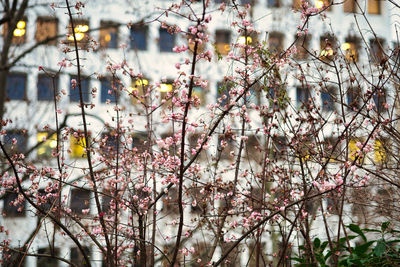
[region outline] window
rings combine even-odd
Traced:
[[[383,112],[385,110],[386,98],[386,90],[383,88],[379,88],[381,89],[375,89],[374,95],[373,96],[373,100],[375,104],[376,111],[379,113]]]
[[[321,149],[323,149],[323,153],[326,158],[329,158],[329,161],[334,161],[338,159],[340,157],[341,153],[341,145],[338,138],[332,137],[328,138],[327,138],[323,141],[323,145]]]
[[[131,98],[132,105],[133,104],[137,104],[142,103],[144,104],[146,100],[146,96],[149,84],[149,80],[145,78],[138,78],[134,80],[133,80],[131,84],[131,87],[128,88]]]
[[[280,0],[267,0],[267,6],[270,7],[280,7]]]
[[[73,213],[78,214],[84,214],[83,210],[87,210],[90,209],[90,195],[91,195],[90,191],[83,189],[73,189],[71,190],[70,201],[70,208]]]
[[[223,55],[227,55],[231,49],[230,47],[231,37],[231,32],[228,30],[216,30],[215,35],[215,44],[216,50],[219,54]]]
[[[347,13],[355,13],[356,11],[356,7],[355,0],[345,0],[343,4],[343,11]]]
[[[101,85],[101,95],[100,97],[101,103],[112,102],[116,102],[117,98],[116,94],[118,93],[114,89],[113,83],[109,80],[112,78],[102,78],[100,79]]]
[[[55,18],[51,18],[39,17],[36,22],[36,29],[35,38],[37,42],[41,42],[46,40],[47,39],[55,38],[57,36],[58,28],[58,20]],[[56,45],[58,40],[54,39],[49,41],[46,43],[50,45]]]
[[[217,157],[224,160],[229,159],[233,156],[232,155],[231,152],[235,150],[235,141],[232,137],[232,134],[230,133],[226,133],[218,136],[217,153]]]
[[[107,192],[107,195],[103,195],[101,200],[102,200],[101,202],[102,212],[107,213],[111,212],[110,211],[113,198],[110,196],[108,195],[111,193]]]
[[[380,1],[382,0],[368,0],[368,13],[371,14],[380,14],[381,12],[381,6]]]
[[[74,247],[70,249],[70,257],[71,263],[75,264],[75,266],[87,266],[87,264],[82,253],[77,247]],[[90,259],[91,253],[90,248],[87,247],[83,247],[84,252],[89,259]]]
[[[384,58],[385,54],[383,48],[384,44],[384,40],[379,38],[375,39],[375,38],[370,40],[370,55],[372,60],[379,64]]]
[[[361,139],[351,139],[348,144],[348,148],[349,152],[348,156],[351,161],[355,160],[358,155],[358,158],[357,163],[362,163],[362,155],[360,155],[358,151],[362,151],[361,150],[363,147],[363,140]]]
[[[105,154],[111,155],[115,155],[117,153],[118,141],[117,134],[115,131],[111,131],[111,132],[102,134],[101,151]]]
[[[248,159],[252,162],[260,163],[262,158],[261,150],[261,146],[259,138],[255,135],[249,135],[248,138],[246,145],[246,155]]]
[[[17,22],[16,27],[13,32],[12,43],[15,44],[21,44],[25,43],[26,39],[26,23],[27,23],[26,19],[24,19]],[[4,24],[3,25],[3,36],[7,36],[8,32],[8,24],[6,23]]]
[[[74,29],[75,37],[77,42],[80,47],[85,47],[88,45],[89,41],[89,37],[88,33],[89,29],[89,24],[88,20],[74,20]],[[74,37],[72,28],[72,24],[70,23],[68,28],[67,43],[72,46],[74,46]]]
[[[4,247],[2,253],[2,266],[5,267],[14,267],[16,266],[21,267],[19,266],[24,267],[25,265],[25,259],[23,259],[24,253],[24,252],[22,248],[9,248],[5,246]]]
[[[55,258],[49,257],[37,257],[37,262],[36,266],[39,267],[44,267],[42,266],[51,267],[58,267],[58,265],[59,261]],[[54,256],[58,257],[59,255],[59,249],[57,248],[52,248],[46,247],[48,248],[42,248],[38,249],[37,254],[47,255],[50,256]]]
[[[43,211],[48,212],[49,212],[53,205],[57,205],[58,202],[59,204],[57,197],[57,193],[56,191],[48,192],[47,193],[45,189],[39,189],[38,192],[40,199],[37,204]],[[39,212],[39,216],[43,216],[43,214]]]
[[[282,33],[278,32],[271,32],[268,37],[268,46],[271,53],[275,54],[280,53],[283,51],[283,47],[284,43],[283,44],[284,36]]]
[[[322,88],[321,93],[322,107],[323,111],[330,111],[328,112],[334,111],[335,103],[334,103],[336,91],[337,90],[333,87],[328,87],[326,88]]]
[[[26,83],[26,74],[14,73],[9,73],[7,77],[6,86],[6,91],[7,99],[14,100],[24,100],[26,97],[25,93]]]
[[[232,86],[231,84],[223,82],[218,82],[217,85],[217,101],[220,102],[220,106],[222,107],[229,103],[229,101],[230,97],[229,92]]]
[[[270,143],[269,141],[268,148],[269,158],[278,160],[280,159],[284,159],[284,158],[287,153],[286,149],[287,149],[288,146],[286,140],[284,136],[274,136],[270,138]]]
[[[336,53],[336,41],[335,37],[329,34],[325,35],[320,37],[320,56],[321,60],[325,60],[329,61],[334,59],[333,58]]]
[[[167,194],[166,195],[163,199],[163,208],[162,210],[164,214],[177,214],[179,213],[178,206],[177,202],[178,194],[176,187],[173,187],[169,189]]]
[[[348,106],[351,110],[355,110],[359,109],[360,105],[361,95],[361,88],[357,87],[349,87],[347,90],[347,100]]]
[[[388,158],[388,149],[390,148],[388,140],[382,139],[376,139],[374,143],[374,159],[375,163],[386,163]]]
[[[5,216],[12,217],[21,217],[25,216],[25,211],[26,203],[24,198],[22,202],[18,201],[19,197],[20,196],[16,193],[12,192],[8,192],[4,195],[3,200],[3,214],[5,214]]]
[[[311,39],[311,35],[305,34],[302,35],[294,38],[297,38],[296,45],[295,43],[297,52],[295,58],[300,60],[305,59],[308,57],[308,52],[307,52],[309,49]]]
[[[143,25],[136,25],[138,26],[133,26],[130,30],[130,35],[131,39],[130,44],[132,49],[142,50],[146,50],[147,48],[147,41],[148,27]]]
[[[8,130],[6,135],[4,137],[4,144],[9,153],[10,149],[11,150],[16,153],[24,153],[27,149],[28,137],[25,130]]]
[[[149,149],[148,148],[147,135],[146,133],[135,133],[132,137],[133,141],[132,142],[132,149],[136,151],[138,153],[142,153]]]
[[[57,135],[56,133],[52,134],[49,138],[49,133],[47,132],[38,132],[37,135],[37,142],[42,144],[37,148],[37,155],[40,157],[48,158],[52,156],[53,148],[54,150],[57,146]]]
[[[296,88],[296,98],[297,104],[299,107],[303,105],[301,104],[305,104],[309,102],[310,100],[310,93],[308,88],[301,86]]]
[[[167,81],[161,84],[160,85],[159,89],[161,93],[161,99],[162,103],[165,99],[165,102],[163,106],[166,107],[171,106],[172,102],[172,93],[174,88],[173,85],[173,80],[167,80]]]
[[[331,11],[331,3],[332,5],[331,1],[333,0],[315,0],[315,7],[319,9],[322,9],[327,8],[327,11]]]
[[[50,101],[54,100],[54,92],[57,92],[57,88],[58,78],[56,77],[50,77],[46,75],[39,75],[38,77],[37,90],[37,99],[40,101]]]
[[[341,49],[344,51],[345,57],[348,61],[354,62],[358,61],[358,51],[360,47],[360,43],[358,38],[352,37],[350,37],[345,39],[345,43],[342,44]]]
[[[163,52],[172,52],[173,49],[175,45],[175,35],[168,32],[168,30],[163,28],[160,28],[159,31],[159,43],[160,51]]]
[[[79,86],[78,81],[78,76],[70,76],[71,82],[70,80],[70,101],[73,102],[80,102]],[[82,99],[84,103],[88,103],[89,101],[89,93],[90,95],[89,89],[89,85],[90,79],[87,77],[82,77],[81,75],[81,85],[82,95]],[[75,80],[74,84],[72,81]]]
[[[205,90],[204,88],[199,86],[194,86],[196,87],[193,87],[192,95],[193,99],[195,97],[200,101],[199,105],[204,104],[205,98]]]
[[[86,157],[86,153],[87,153],[85,150],[86,145],[85,138],[83,137],[76,137],[72,135],[71,134],[70,143],[70,151],[71,149],[70,157],[73,158],[79,158]]]
[[[293,0],[293,7],[295,10],[299,10],[302,6],[302,0]]]
[[[108,21],[101,21],[100,24],[100,48],[117,48],[118,46],[118,26],[119,25],[114,22]]]

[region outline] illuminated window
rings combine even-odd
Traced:
[[[53,38],[57,36],[58,28],[58,20],[54,18],[49,18],[39,17],[36,22],[36,29],[35,38],[37,42],[41,42],[47,39],[49,39]],[[55,38],[54,40],[49,41],[45,44],[53,45],[57,45],[57,41]]]
[[[160,84],[159,88],[161,95],[161,100],[165,100],[166,101],[164,105],[165,106],[170,106],[172,102],[172,93],[174,88],[173,85],[173,81],[171,80],[167,80],[167,81]]]
[[[323,60],[333,60],[333,58],[336,53],[336,40],[333,36],[328,34],[320,37],[320,58]]]
[[[223,55],[227,55],[231,49],[230,45],[231,39],[231,32],[228,30],[216,30],[215,35],[215,44],[216,50],[219,54]]]
[[[7,130],[7,134],[4,137],[4,144],[8,152],[12,151],[15,153],[23,153],[27,150],[28,138],[28,137],[25,130]],[[16,141],[16,143],[12,143]]]
[[[303,35],[294,38],[297,38],[296,45],[295,43],[297,52],[295,55],[295,58],[299,60],[306,59],[308,56],[308,52],[307,52],[309,49],[311,39],[311,35],[307,34],[308,35],[304,34]]]
[[[4,214],[8,217],[21,217],[25,216],[25,208],[26,204],[25,200],[21,203],[18,202],[20,201],[16,201],[18,198],[18,194],[13,192],[8,192],[4,195],[3,200],[3,214]]]
[[[146,99],[145,94],[146,96],[149,84],[149,80],[145,78],[140,78],[133,80],[130,87],[128,89],[129,93],[131,96],[131,100],[132,104],[145,103]]]
[[[48,75],[42,74],[38,76],[37,89],[37,99],[40,101],[53,101],[54,99],[54,93],[55,91],[57,95],[57,90],[58,78],[56,77],[49,77]]]
[[[280,0],[267,0],[267,6],[270,7],[280,7]]]
[[[76,266],[87,266],[86,262],[82,253],[77,247],[74,247],[70,249],[70,253],[71,263],[72,263]],[[83,249],[87,257],[91,258],[91,253],[90,248],[84,246]]]
[[[12,34],[13,34],[12,41],[13,44],[21,44],[25,42],[26,40],[26,23],[27,23],[26,19],[24,19],[19,21],[18,21],[14,30]],[[8,25],[7,23],[3,25],[3,36],[6,36],[8,33]]]
[[[282,33],[278,32],[270,32],[268,36],[268,46],[271,53],[275,54],[280,53],[283,51],[284,41],[284,36]]]
[[[332,0],[314,0],[315,2],[315,7],[319,9],[323,9],[327,8],[327,11],[331,11]]]
[[[336,89],[333,87],[329,87],[325,88],[322,88],[321,92],[322,108],[325,111],[330,111],[328,112],[334,111],[335,107],[335,103],[334,102],[336,93]]]
[[[368,13],[371,14],[380,14],[381,12],[380,0],[368,0]]]
[[[147,43],[148,27],[143,25],[136,25],[138,26],[133,26],[130,30],[130,39],[131,37],[130,45],[132,49],[142,50],[146,50],[147,48]]]
[[[12,100],[24,100],[25,98],[26,78],[26,74],[18,73],[9,73],[7,76],[6,87],[6,91],[7,99]]]
[[[361,97],[361,88],[357,87],[349,87],[347,90],[347,102],[348,106],[351,110],[355,110],[359,109],[360,105]]]
[[[375,39],[370,39],[370,55],[372,60],[379,64],[384,58],[385,56],[384,50],[383,48],[385,43],[383,39],[377,38],[378,39],[373,38]]]
[[[358,51],[360,46],[359,41],[357,38],[352,37],[350,38],[346,38],[345,41],[346,42],[341,45],[341,48],[345,55],[345,58],[349,61],[353,62],[354,61],[358,61]]]
[[[72,135],[71,134],[70,143],[70,151],[71,149],[70,157],[73,158],[79,158],[86,157],[86,153],[85,148],[86,144],[85,139],[84,137],[75,137]]]
[[[91,193],[89,190],[81,189],[72,189],[70,195],[70,208],[73,213],[78,214],[84,214],[83,210],[90,209],[90,199]]]
[[[160,52],[171,52],[175,45],[175,35],[168,32],[168,30],[163,28],[160,28],[159,31],[159,44]]]
[[[89,32],[89,22],[86,20],[74,20],[74,31],[76,40],[81,47],[84,47],[88,45],[89,39],[88,30]],[[73,46],[74,44],[74,37],[71,23],[70,22],[68,29],[67,42],[68,44]]]
[[[363,156],[360,152],[362,150],[363,146],[363,140],[359,139],[351,139],[348,144],[348,150],[349,154],[348,155],[349,159],[354,160],[355,160],[358,155],[358,159],[357,162],[360,163],[362,162]],[[357,145],[358,144],[360,145]]]
[[[101,85],[101,93],[100,97],[101,103],[105,103],[109,100],[112,104],[113,103],[117,100],[117,93],[114,89],[113,83],[109,80],[112,78],[102,78],[100,79]]]
[[[387,140],[380,139],[376,139],[374,143],[374,161],[377,163],[383,163],[387,162],[388,157],[388,153],[387,149],[390,147]]]
[[[37,148],[37,155],[40,157],[49,157],[51,156],[53,151],[57,146],[57,135],[56,133],[52,134],[49,138],[49,133],[47,132],[41,132],[37,133],[37,142],[42,144]]]
[[[356,11],[356,7],[355,0],[345,0],[343,4],[343,11],[347,13],[355,13]]]
[[[75,76],[70,76],[70,101],[73,102],[80,102],[79,86],[78,81],[78,76],[73,75]],[[84,103],[88,103],[89,101],[89,93],[90,95],[89,89],[89,85],[90,79],[87,77],[82,77],[81,75],[81,85],[82,95],[82,99]],[[76,84],[74,88],[73,85],[72,80],[76,80]]]
[[[57,257],[58,257],[60,253],[59,248],[52,248],[48,247],[46,248],[42,248],[38,249],[37,254],[47,255],[51,257],[42,257],[38,256],[37,258],[37,262],[36,266],[39,267],[44,267],[42,266],[51,267],[58,267],[59,265],[59,260],[53,257],[50,256],[53,255]]]
[[[107,21],[101,21],[100,24],[100,48],[117,48],[118,46],[118,26],[115,22]]]

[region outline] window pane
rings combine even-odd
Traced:
[[[168,29],[160,28],[159,31],[159,41],[160,51],[163,52],[171,52],[175,45],[175,35],[171,34],[166,30]]]
[[[270,7],[279,7],[280,5],[279,0],[267,0],[267,6]]]
[[[322,107],[324,111],[334,111],[334,106],[335,92],[335,88],[333,87],[329,87],[327,88],[323,88],[321,92]]]
[[[3,212],[6,216],[11,217],[20,217],[25,216],[25,211],[26,203],[24,199],[21,204],[20,201],[16,201],[18,198],[18,194],[13,192],[8,192],[4,195],[3,202],[4,200],[3,207]]]
[[[231,49],[230,47],[231,39],[231,32],[228,30],[216,30],[215,37],[215,42],[217,52],[221,54],[222,55],[227,55]]]
[[[25,130],[8,130],[6,135],[4,138],[4,143],[6,148],[10,153],[11,148],[13,152],[18,153],[24,153],[27,149],[27,145],[28,139],[27,134],[23,131]]]
[[[71,247],[70,254],[71,262],[77,266],[87,266],[87,264],[81,251],[76,247],[72,248]],[[90,258],[90,248],[86,247],[83,247],[83,249],[87,257]]]
[[[110,80],[107,78],[103,78],[99,81],[101,81],[101,101],[102,103],[106,103],[109,99],[110,102],[115,102],[116,100],[116,93],[114,89],[112,88],[112,84]]]
[[[347,91],[347,101],[348,105],[351,110],[356,110],[360,107],[361,93],[361,88],[351,87],[349,87]]]
[[[144,26],[135,26],[130,29],[131,40],[131,48],[133,49],[142,50],[146,50],[147,48],[147,39],[148,27]]]
[[[18,21],[14,30],[13,29],[12,43],[15,44],[21,44],[25,43],[26,39],[26,29],[27,21],[25,17],[23,20]],[[6,36],[8,33],[8,25],[9,24],[5,23],[3,25],[3,36]]]
[[[37,267],[44,267],[42,266],[51,267],[57,267],[58,265],[58,260],[54,258],[48,257],[37,257]],[[57,248],[53,249],[47,248],[40,248],[42,249],[38,249],[38,254],[51,255],[58,256],[59,254],[59,249]]]
[[[55,132],[50,138],[48,132],[38,132],[37,135],[37,142],[42,144],[37,148],[37,156],[47,158],[51,157],[53,151],[57,146],[57,136]]]
[[[354,13],[356,12],[356,8],[355,1],[353,0],[345,0],[343,4],[343,11],[349,13]]]
[[[336,41],[335,37],[329,34],[320,37],[320,59],[328,61],[333,60],[334,56],[336,53]]]
[[[24,252],[22,248],[15,248],[9,249],[6,247],[4,247],[2,253],[2,266],[5,267],[12,267],[19,266],[24,267],[25,265],[25,259],[23,260]],[[22,259],[23,261],[21,264]],[[16,250],[18,251],[13,251]]]
[[[86,146],[84,137],[75,137],[71,135],[70,144],[70,148],[71,152],[70,157],[73,158],[79,158],[86,157],[85,144]]]
[[[309,102],[310,94],[308,88],[301,87],[297,87],[296,90],[296,98],[298,106],[302,106],[301,105]]]
[[[11,100],[24,100],[25,98],[26,78],[26,74],[10,73],[7,77],[6,90],[7,98]]]
[[[145,101],[146,99],[145,94],[146,96],[149,84],[149,80],[145,78],[139,78],[132,81],[131,86],[129,89],[129,91],[131,99],[132,104],[146,103]]]
[[[297,52],[295,56],[296,59],[306,59],[308,55],[307,49],[308,51],[309,49],[310,41],[311,39],[311,35],[310,35],[306,34],[308,35],[303,35],[298,37],[295,46],[296,44],[296,48]]]
[[[73,189],[72,191],[71,189],[70,204],[70,208],[73,213],[78,214],[83,214],[83,210],[91,209],[90,208],[90,191],[82,189]]]
[[[355,61],[355,63],[358,59],[358,51],[360,47],[360,41],[358,38],[354,37],[350,37],[345,39],[345,44],[344,42],[341,46],[341,48],[344,52],[345,56],[347,60],[352,62]]]
[[[284,36],[282,33],[276,32],[272,32],[269,34],[268,41],[268,45],[270,52],[275,53],[279,53],[283,51],[283,45]]]
[[[370,49],[371,59],[375,61],[376,63],[380,63],[383,59],[385,55],[384,54],[383,48],[384,44],[384,40],[379,38],[377,39],[371,39],[370,42]]]
[[[78,77],[76,76],[71,76],[70,78],[70,101],[73,102],[80,102],[80,98],[78,84]],[[81,77],[81,86],[82,92],[83,102],[88,103],[89,101],[89,85],[90,79],[87,77]],[[74,80],[75,80],[75,88],[73,88],[73,84],[71,81]]]
[[[386,102],[386,91],[383,87],[382,89],[377,89],[373,96],[374,104],[375,102],[375,107],[377,112],[380,113],[384,111],[384,106]]]
[[[49,38],[57,37],[58,20],[53,18],[38,18],[36,24],[36,29],[35,38],[37,42],[40,42],[45,40]],[[48,42],[46,43],[50,45],[55,45],[57,44],[57,40],[55,39]]]
[[[379,14],[381,13],[380,2],[379,0],[368,0],[368,13],[371,14]]]
[[[101,21],[100,26],[101,27],[100,32],[100,47],[103,48],[117,48],[118,46],[118,26],[116,23],[108,21]]]
[[[38,80],[37,89],[38,89],[37,93],[37,97],[39,101],[52,101],[54,98],[54,91],[58,92],[57,91],[57,86],[58,80],[57,78],[53,78],[46,75],[39,75]]]
[[[145,133],[135,133],[132,137],[133,141],[132,142],[132,149],[138,153],[142,153],[146,150],[148,150],[148,142],[146,142],[147,140],[147,134]]]
[[[87,46],[89,42],[89,33],[88,35],[89,28],[89,24],[88,20],[74,20],[74,29],[76,41],[77,41],[79,46],[82,48]],[[66,43],[70,45],[70,46],[74,46],[74,40],[73,31],[71,23],[70,23],[68,27],[68,32],[67,39]]]
[[[219,99],[221,100],[220,105],[221,107],[225,106],[228,102],[230,97],[229,93],[231,86],[232,85],[222,82],[218,82],[217,85],[217,100]]]

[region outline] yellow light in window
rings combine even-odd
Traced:
[[[20,29],[24,29],[26,25],[25,21],[19,21],[17,24],[17,28]]]
[[[128,87],[128,89],[127,89],[129,93],[133,93],[133,91],[137,91],[137,88],[130,86],[132,87]]]
[[[343,43],[341,46],[342,51],[343,50],[347,50],[351,48],[351,44],[346,42],[347,43]]]
[[[23,36],[25,33],[25,29],[15,29],[13,33],[14,36],[19,37]]]
[[[77,41],[79,41],[83,39],[85,35],[86,34],[80,33],[75,33],[75,37]],[[74,39],[73,34],[69,34],[71,35],[68,35],[68,40],[73,41]]]
[[[149,81],[148,83],[148,80],[144,79],[138,79],[140,80],[136,80],[135,84],[138,86],[143,86],[144,84],[144,86],[148,85]]]
[[[324,6],[324,2],[321,0],[316,0],[315,3],[315,7],[319,9],[322,9]]]
[[[321,51],[321,56],[325,57],[332,56],[333,54],[333,49],[326,49],[325,51],[325,49]]]
[[[248,35],[246,39],[245,36],[240,36],[238,39],[238,43],[242,45],[245,45],[245,41],[247,38],[247,45],[252,43],[252,38],[249,36]]]
[[[107,34],[104,39],[105,39],[106,42],[110,42],[111,40],[111,35],[109,34]]]
[[[164,92],[163,93],[172,91],[172,84],[166,84],[164,83],[160,85],[160,92]]]
[[[77,25],[75,28],[75,32],[78,32],[83,33],[88,31],[89,29],[88,25]]]
[[[54,134],[50,137],[48,137],[48,133],[46,132],[38,132],[37,135],[37,141],[38,143],[42,142],[42,143],[37,150],[38,154],[39,155],[43,155],[47,154],[50,155],[52,149],[56,148],[57,146],[57,142],[56,138],[57,138],[56,134]]]
[[[227,45],[224,45],[224,50],[226,51],[230,51],[231,49],[229,44],[225,44]]]
[[[375,162],[380,163],[384,162],[386,159],[386,154],[385,147],[383,142],[379,140],[375,140],[374,147],[374,156]]]
[[[85,147],[86,145],[85,139],[83,137],[79,138],[75,138],[74,136],[71,136],[70,142],[70,146],[71,152],[70,156],[74,158],[86,157]]]

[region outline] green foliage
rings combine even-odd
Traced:
[[[335,266],[334,262],[333,255],[338,255],[338,266],[348,267],[363,266],[378,266],[383,267],[388,266],[400,266],[400,232],[389,228],[391,222],[384,222],[379,229],[362,229],[357,225],[351,224],[346,227],[356,235],[349,235],[346,237],[340,238],[338,243],[332,240],[333,251],[331,251],[328,241],[321,242],[320,238],[315,238],[313,242],[313,252],[317,263],[312,263],[311,254],[310,250],[304,246],[300,246],[300,255],[291,259],[299,263],[294,266],[304,267],[309,266]],[[349,248],[347,241],[356,239],[360,242]],[[368,232],[380,237],[378,239],[368,240]]]

